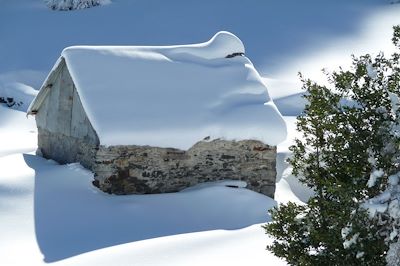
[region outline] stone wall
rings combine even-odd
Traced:
[[[276,147],[269,146],[259,141],[250,140],[238,141],[212,140],[214,141],[200,141],[187,151],[170,148],[162,148],[146,146],[114,146],[108,147],[100,146],[98,151],[94,168],[95,176],[95,184],[104,191],[115,194],[141,194],[175,192],[199,183],[226,179],[246,181],[249,189],[273,197],[275,189],[276,169]]]

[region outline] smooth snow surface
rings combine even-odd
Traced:
[[[275,205],[273,200],[260,194],[244,189],[237,189],[220,186],[211,186],[204,188],[195,189],[189,192],[148,195],[116,196],[103,193],[92,185],[93,174],[77,164],[60,166],[51,162],[46,162],[42,158],[30,155],[24,155],[25,167],[29,167],[35,170],[35,202],[35,228],[39,246],[48,262],[62,259],[86,252],[120,244],[179,234],[213,230],[230,230],[243,228],[256,223],[260,223],[270,220],[265,210]],[[64,245],[61,249],[59,243],[67,240],[69,245]],[[58,174],[58,178],[52,178],[54,174]]]
[[[210,40],[204,43],[187,45],[183,45],[166,47],[158,47],[148,48],[154,50],[164,50],[163,53],[172,57],[178,58],[181,56],[183,60],[188,59],[195,57],[206,59],[220,59],[225,57],[236,53],[240,53],[244,54],[245,50],[244,46],[242,42],[238,37],[231,33],[226,31],[220,31],[213,36]]]
[[[275,199],[280,203],[286,203],[290,201],[302,204],[306,202],[313,195],[313,191],[305,185],[300,182],[297,177],[292,174],[290,165],[286,161],[291,154],[289,147],[294,144],[294,139],[300,137],[298,132],[296,130],[296,117],[290,116],[284,116],[284,119],[287,125],[288,133],[287,139],[283,142],[278,145],[277,150],[277,161],[276,165],[277,171],[276,189],[275,194]],[[298,106],[301,106],[302,102],[298,101]]]
[[[26,265],[100,265],[144,265],[148,266],[169,265],[174,266],[216,264],[243,265],[247,263],[254,265],[264,265],[269,262],[278,265],[287,265],[264,249],[269,240],[260,225],[270,220],[266,210],[276,205],[275,201],[265,196],[245,189],[245,182],[227,180],[199,185],[178,193],[158,195],[126,196],[112,196],[99,191],[91,183],[94,175],[77,164],[61,165],[34,155],[37,144],[37,132],[34,118],[20,111],[0,106],[0,235],[1,265],[13,266]]]
[[[38,91],[31,87],[25,84],[21,83],[13,82],[14,83],[4,84],[2,87],[0,84],[0,97],[4,98],[8,98],[9,97],[14,99],[15,105],[12,106],[13,109],[15,109],[26,112],[28,108],[33,99],[35,98],[38,92]]]
[[[243,56],[236,56],[232,58],[224,58],[228,55],[244,52],[244,46],[236,36],[227,32],[218,32],[209,42],[198,44],[162,47],[80,46],[66,48],[62,53],[74,81],[87,114],[103,145],[133,144],[188,149],[198,141],[206,137],[232,140],[255,139],[271,145],[275,145],[286,139],[286,126],[279,112],[269,97],[267,89],[258,73],[248,58]]]
[[[114,259],[121,255],[117,260],[122,265],[185,265],[190,257],[209,256],[215,260],[232,261],[234,266],[247,260],[250,253],[260,260],[254,263],[260,265],[270,256],[265,250],[266,240],[259,224],[270,221],[266,210],[276,205],[275,201],[263,195],[241,188],[230,188],[220,184],[209,184],[183,192],[154,195],[115,196],[101,192],[91,184],[94,175],[77,164],[61,165],[34,155],[18,153],[0,158],[0,214],[0,229],[2,234],[0,245],[3,265],[41,265],[42,255],[45,262],[55,262],[60,261],[60,265],[89,265],[108,265]],[[92,251],[96,253],[63,261],[60,260]],[[20,254],[21,249],[25,250],[27,257]],[[224,184],[242,184],[228,182]],[[254,224],[258,224],[253,227],[245,228]],[[195,265],[203,264],[199,261]],[[112,246],[111,250],[105,249]]]
[[[4,106],[0,105],[0,156],[11,154],[17,152],[25,152],[34,151],[37,146],[37,130],[35,121],[33,117],[27,117],[25,112],[17,111]]]

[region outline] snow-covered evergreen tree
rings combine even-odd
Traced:
[[[398,238],[400,211],[399,203],[400,199],[399,173],[400,167],[400,112],[398,107],[400,92],[400,54],[395,53],[388,60],[382,53],[374,58],[368,55],[353,59],[353,66],[351,70],[340,70],[328,75],[332,87],[321,86],[310,80],[303,79],[304,88],[309,92],[305,96],[308,102],[303,116],[298,117],[298,130],[303,133],[303,139],[296,139],[296,144],[292,146],[293,156],[290,160],[295,175],[299,176],[301,181],[314,190],[315,194],[304,206],[290,203],[272,211],[273,222],[265,226],[267,233],[275,237],[275,242],[267,248],[293,265],[386,265],[385,255],[391,246],[389,254],[398,254]],[[399,49],[400,27],[395,27],[393,42]],[[394,261],[388,255],[388,261]]]

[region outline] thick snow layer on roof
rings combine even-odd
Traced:
[[[244,53],[244,46],[236,36],[227,32],[219,32],[210,41],[199,44],[157,47],[139,46],[77,46],[67,48],[62,52],[87,114],[103,145],[119,145],[130,144],[180,148],[186,149],[206,137],[234,140],[249,139],[257,139],[274,146],[286,138],[286,126],[280,114],[268,95],[267,89],[248,57],[238,56],[231,58],[224,57],[236,53]]]

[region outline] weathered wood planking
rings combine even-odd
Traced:
[[[71,131],[71,136],[78,138],[83,139],[88,142],[94,144],[99,144],[99,140],[97,134],[93,128],[87,116],[82,104],[79,96],[76,89],[74,89],[73,98],[72,110]]]
[[[56,114],[57,123],[55,127],[57,132],[61,133],[67,136],[71,136],[71,129],[72,107],[73,97],[74,85],[71,77],[69,73],[68,69],[64,63],[60,75],[56,84],[59,85],[55,89],[59,91],[58,93],[59,97],[58,98],[58,110]]]
[[[48,81],[47,93],[36,115],[36,119],[39,130],[38,143],[44,157],[53,159],[61,163],[68,163],[80,161],[84,166],[90,166],[94,162],[95,150],[99,144],[97,135],[87,117],[74,84],[64,60],[63,59],[54,72],[50,77]]]

